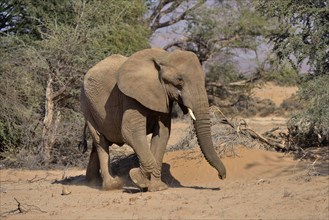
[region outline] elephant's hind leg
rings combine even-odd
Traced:
[[[109,143],[102,134],[101,134],[93,127],[91,123],[88,122],[88,127],[90,132],[93,139],[93,146],[94,144],[97,151],[97,152],[99,163],[100,173],[102,178],[102,188],[105,190],[115,189],[123,187],[122,186],[122,182],[120,178],[112,176],[109,171]],[[90,169],[88,173],[87,171],[87,176],[95,176],[98,174],[91,174],[90,172],[98,172],[99,174],[99,170],[97,171],[95,169],[96,165],[94,165],[95,167],[90,167]],[[92,156],[94,157],[90,159],[96,160],[95,157],[97,156]]]
[[[92,148],[86,172],[86,179],[89,185],[97,185],[98,182],[101,181],[100,168],[100,164],[97,152],[96,146],[93,142]]]

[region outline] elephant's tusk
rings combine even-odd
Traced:
[[[188,108],[188,111],[193,120],[196,120],[196,118],[192,110],[193,109]]]

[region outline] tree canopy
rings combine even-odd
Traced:
[[[328,1],[318,0],[274,0],[270,1],[262,0],[258,0],[258,4],[257,9],[267,17],[274,20],[275,24],[267,36],[273,44],[273,50],[281,60],[289,60],[297,70],[306,60],[310,68],[309,73],[305,76],[303,81],[300,86],[298,95],[304,103],[305,109],[291,119],[288,125],[290,133],[290,138],[291,144],[300,147],[321,146],[329,144],[329,131],[328,127],[329,119],[328,103],[329,87],[329,8]]]
[[[40,30],[45,28],[47,22],[49,22],[52,20],[57,20],[58,23],[65,23],[69,24],[74,22],[74,11],[73,1],[67,0],[60,1],[52,0],[47,1],[37,0],[33,1],[25,0],[3,0],[0,4],[1,11],[0,14],[0,29],[2,33],[5,33],[19,35],[27,34],[33,38],[41,38]]]
[[[1,82],[0,95],[1,99],[0,116],[0,139],[1,147],[0,151],[4,152],[28,150],[40,154],[40,161],[49,162],[62,159],[63,152],[67,152],[68,146],[79,143],[78,131],[82,129],[83,120],[79,112],[79,95],[81,79],[89,68],[107,56],[118,53],[128,56],[136,51],[149,47],[148,40],[150,34],[149,27],[145,24],[143,17],[146,12],[146,6],[142,0],[129,1],[71,0],[57,1],[31,1],[27,0],[15,1],[9,1],[2,2],[1,7],[5,9],[1,14],[2,27],[1,32],[0,57],[3,63],[1,67]],[[1,154],[7,159],[11,156]]]
[[[273,43],[274,47],[273,50],[281,60],[289,59],[293,65],[297,68],[306,60],[309,65],[312,72],[317,75],[329,73],[329,8],[328,1],[320,0],[273,0],[271,1],[259,0],[257,8],[263,15],[276,21],[276,25],[267,36]]]

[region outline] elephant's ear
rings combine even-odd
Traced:
[[[161,49],[147,49],[141,51],[134,54],[119,68],[118,73],[118,79],[117,83],[120,90],[122,92],[126,95],[136,100],[146,107],[155,111],[166,113],[169,113],[169,100],[162,83],[159,74],[159,70],[160,66],[156,62],[154,57],[159,57],[163,56],[168,53]]]

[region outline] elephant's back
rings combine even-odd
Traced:
[[[117,69],[129,58],[118,54],[114,54],[102,60],[92,67],[87,73],[87,75],[90,74],[98,74],[105,71],[111,71],[107,73],[110,73],[117,70]]]
[[[120,67],[128,58],[121,55],[112,55],[104,59],[91,68],[87,73],[84,78],[84,87],[93,86],[95,82],[106,85],[104,81],[111,83],[116,83],[116,79],[117,71]],[[90,85],[88,84],[93,83]]]
[[[113,90],[115,86],[117,81],[116,79],[117,71],[122,64],[126,61],[127,57],[119,55],[111,55],[98,63],[87,72],[84,78],[82,90],[81,95],[81,110],[84,112],[92,112],[93,117],[101,119],[106,116],[105,105]]]
[[[84,78],[83,86],[87,97],[91,97],[95,95],[100,96],[101,93],[103,97],[108,96],[114,87],[116,83],[116,79],[117,71],[122,64],[126,61],[127,57],[119,55],[111,55],[98,63],[88,71]]]

